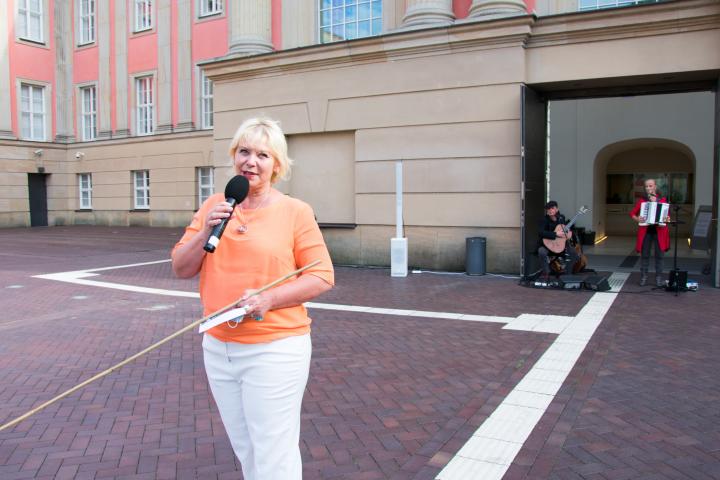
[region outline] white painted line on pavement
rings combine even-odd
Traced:
[[[436,477],[437,480],[465,480],[470,479],[499,480],[503,477],[579,358],[587,344],[613,303],[629,274],[625,273],[614,273],[610,278],[611,292],[595,293],[575,317],[563,328],[558,337],[532,368]]]

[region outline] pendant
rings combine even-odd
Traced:
[[[237,227],[237,229],[238,233],[243,234],[247,232],[248,230],[248,229],[247,225],[241,225]]]

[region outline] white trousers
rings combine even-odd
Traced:
[[[312,348],[310,334],[290,337],[268,343],[254,344],[224,343],[207,334],[203,338],[204,362],[209,384],[234,451],[241,463],[245,480],[300,480],[302,476],[302,467],[299,443],[301,406],[304,390],[307,383]]]

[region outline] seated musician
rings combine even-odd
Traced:
[[[558,226],[564,226],[567,222],[564,216],[559,212],[558,203],[552,200],[545,204],[545,214],[539,223],[538,254],[542,271],[541,278],[546,281],[550,272],[550,255],[560,255],[564,251],[570,261],[569,265],[573,265],[580,260],[578,253],[568,240],[572,238],[572,232],[563,228],[558,228]],[[546,243],[553,243],[560,246],[555,248],[549,249]],[[552,242],[544,242],[548,240]]]

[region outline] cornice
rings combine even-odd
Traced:
[[[541,18],[534,24],[527,43],[527,48],[532,48],[563,44],[582,43],[645,36],[650,36],[695,31],[720,29],[720,0],[687,0],[611,9],[594,12],[581,12]]]
[[[280,75],[289,73],[340,68],[353,65],[391,61],[465,51],[499,48],[520,47],[525,44],[535,19],[532,15],[492,21],[465,23],[446,27],[396,32],[381,36],[328,44],[323,44],[247,57],[224,57],[201,63],[207,75],[215,82]]]
[[[139,136],[132,136],[112,138],[83,142],[65,143],[43,142],[22,140],[0,139],[0,146],[5,146],[29,148],[44,148],[70,151],[84,148],[88,149],[98,147],[113,145],[142,143],[164,141],[176,141],[183,138],[202,137],[213,138],[213,130],[195,130],[186,132],[169,132],[165,133]]]

